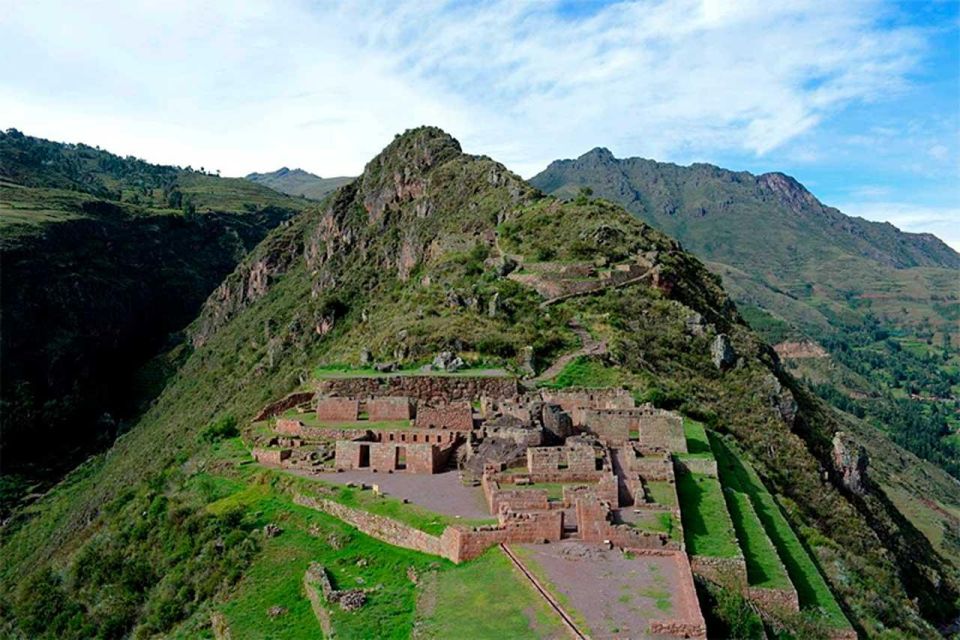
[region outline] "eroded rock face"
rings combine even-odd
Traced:
[[[719,370],[727,370],[736,364],[737,359],[737,355],[728,337],[724,334],[718,334],[711,345],[711,357],[714,364]]]
[[[843,432],[837,432],[833,439],[833,465],[841,477],[842,484],[854,494],[861,495],[865,493],[868,482],[867,471],[869,460],[866,449]]]

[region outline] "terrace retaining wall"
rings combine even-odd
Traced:
[[[520,391],[517,379],[512,377],[428,376],[418,375],[408,376],[394,375],[396,376],[333,378],[320,381],[318,388],[322,394],[359,398],[364,397],[405,396],[422,401],[447,402],[466,400],[471,401],[484,396],[492,398],[512,398],[518,395]]]

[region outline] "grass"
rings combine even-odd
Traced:
[[[507,490],[546,490],[548,499],[552,501],[558,501],[562,500],[564,487],[569,486],[588,486],[584,483],[533,483],[528,485],[502,485],[502,489]]]
[[[248,508],[257,512],[258,523],[277,522],[283,530],[280,535],[265,542],[264,548],[230,598],[220,607],[229,625],[232,638],[315,638],[320,636],[319,625],[302,588],[303,575],[311,562],[321,562],[332,576],[335,588],[372,588],[362,609],[355,613],[347,613],[334,606],[329,609],[336,635],[345,638],[407,638],[412,631],[415,607],[415,586],[407,576],[407,569],[412,566],[420,573],[431,568],[449,568],[451,563],[427,555],[386,545],[349,527],[336,519],[296,505],[271,493],[249,503]],[[272,619],[267,612],[272,606],[283,606],[287,611]]]
[[[673,484],[667,481],[646,481],[644,485],[647,496],[652,499],[653,503],[673,507],[677,505],[676,489]]]
[[[777,589],[790,589],[792,584],[774,546],[769,539],[747,495],[728,488],[724,493],[727,500],[727,506],[745,557],[749,585],[754,587]]]
[[[787,521],[773,497],[764,486],[755,472],[718,437],[711,435],[710,441],[717,460],[721,475],[726,483],[747,495],[770,541],[774,546],[797,592],[802,610],[819,609],[823,611],[829,624],[838,628],[848,628],[849,623],[812,558]]]
[[[641,511],[641,513],[635,515],[634,519],[629,524],[638,530],[659,533],[666,533],[671,540],[680,540],[682,530],[673,513],[664,511]]]
[[[319,420],[315,412],[298,413],[296,409],[292,409],[285,412],[281,417],[289,419],[298,420],[308,427],[327,429],[358,429],[391,430],[407,429],[414,426],[413,421],[409,420],[375,421],[364,420],[341,422],[329,422]]]
[[[685,457],[713,457],[705,429],[702,423],[683,416],[683,428],[688,451]]]
[[[619,371],[607,366],[597,359],[583,356],[572,359],[553,380],[542,386],[557,388],[579,387],[586,388],[599,388],[616,386],[621,380],[621,375]]]
[[[680,503],[683,526],[688,552],[695,555],[724,558],[740,556],[740,552],[733,525],[727,508],[719,481],[715,478],[697,473],[682,473],[677,476],[677,491]]]
[[[480,639],[560,637],[565,633],[561,622],[527,581],[519,575],[505,555],[495,547],[475,560],[440,572],[435,577],[435,583],[425,579],[420,599],[416,638],[471,638]]]

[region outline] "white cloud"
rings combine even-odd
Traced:
[[[38,0],[9,5],[0,21],[0,124],[55,139],[78,140],[156,161],[218,168],[228,175],[295,164],[325,175],[356,172],[399,130],[425,123],[440,125],[459,138],[468,151],[489,154],[528,176],[554,158],[574,156],[601,144],[619,154],[670,158],[678,152],[703,155],[722,149],[762,154],[785,144],[854,100],[872,100],[902,89],[924,46],[922,34],[912,29],[881,27],[877,21],[888,8],[877,3],[810,0],[787,2],[696,0],[627,2],[591,9],[592,15],[577,18],[561,15],[552,2],[442,3],[254,1],[162,2],[157,0],[69,3]]]
[[[955,206],[919,206],[915,204],[899,202],[856,202],[837,206],[840,210],[847,214],[861,217],[869,220],[889,222],[903,231],[918,233],[932,233],[956,250],[960,252],[960,202]]]

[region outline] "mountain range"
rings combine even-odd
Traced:
[[[390,369],[414,375],[444,352],[457,353],[468,372],[498,371],[532,385],[619,387],[638,401],[678,412],[729,445],[740,465],[749,465],[809,568],[785,567],[797,586],[800,611],[786,627],[779,618],[761,620],[736,592],[698,584],[698,599],[715,637],[756,618],[750,637],[835,637],[836,629],[869,637],[934,637],[957,617],[960,598],[960,484],[941,468],[907,451],[864,420],[831,406],[789,370],[747,319],[766,318],[789,338],[816,339],[815,327],[844,336],[835,317],[857,308],[840,278],[828,284],[814,259],[859,269],[915,270],[934,280],[956,271],[956,255],[937,242],[866,224],[823,254],[803,243],[826,243],[846,222],[790,181],[695,167],[690,183],[708,194],[689,198],[703,214],[667,230],[648,223],[596,187],[536,179],[539,190],[491,158],[466,154],[455,139],[436,127],[419,127],[396,137],[354,178],[316,203],[284,195],[262,185],[123,158],[84,145],[62,145],[8,131],[1,139],[0,251],[3,270],[4,427],[18,437],[3,442],[5,490],[9,452],[34,465],[82,419],[101,424],[122,406],[124,426],[105,430],[103,446],[43,495],[13,491],[0,542],[0,631],[12,637],[312,637],[318,633],[316,607],[304,593],[304,571],[322,557],[342,581],[356,573],[370,603],[357,611],[331,614],[344,637],[408,637],[439,616],[463,619],[470,611],[418,604],[436,579],[451,576],[452,592],[514,580],[510,565],[477,564],[488,572],[396,550],[294,500],[305,479],[254,464],[248,446],[259,434],[258,413],[289,394],[315,391],[325,376],[376,375]],[[741,223],[765,201],[772,241],[790,231],[798,247],[785,258],[758,246],[764,280],[740,268],[736,278],[684,248],[683,230],[728,214]],[[677,176],[656,178],[658,216],[689,210]],[[705,507],[683,525],[692,536],[711,514]],[[395,500],[393,516],[432,519]],[[772,302],[810,310],[809,322],[781,311]],[[751,290],[758,292],[754,312],[737,310]],[[833,226],[832,234],[804,221],[808,213]],[[907,314],[903,330],[921,331],[924,323]],[[336,495],[356,508],[363,501],[350,491]],[[732,231],[718,234],[717,247],[733,245]],[[804,276],[815,283],[809,296],[801,291]],[[14,470],[29,478],[30,463]],[[730,248],[727,261],[747,250]]]

